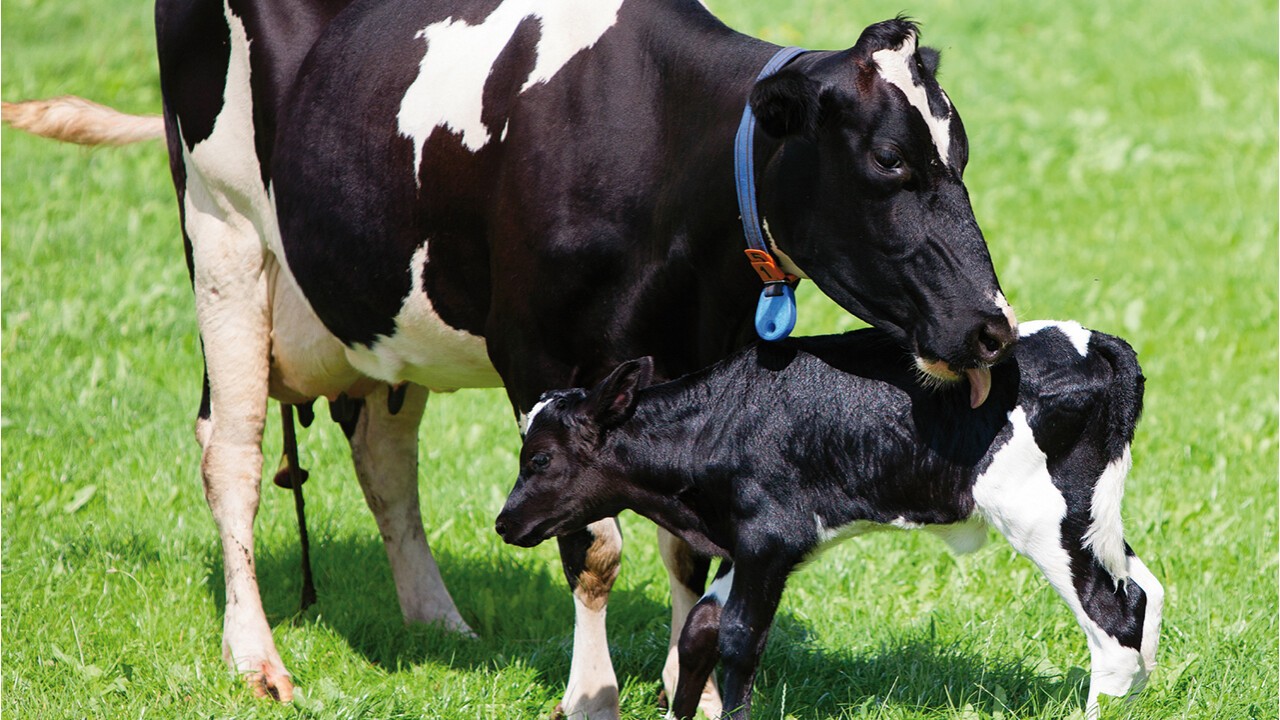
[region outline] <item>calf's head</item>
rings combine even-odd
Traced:
[[[520,469],[517,481],[496,521],[495,530],[507,543],[530,548],[549,538],[578,530],[597,520],[616,515],[623,509],[625,476],[610,467],[609,461],[599,451],[607,436],[634,415],[638,391],[649,384],[653,375],[652,358],[644,358],[619,365],[607,378],[590,391],[579,389],[554,391],[544,394],[530,415],[520,458]]]
[[[917,46],[918,27],[901,17],[868,27],[853,48],[843,52],[804,54],[776,74],[757,83],[750,98],[753,111],[763,131],[779,141],[761,172],[760,204],[769,239],[787,270],[809,278],[843,308],[889,333],[914,352],[921,372],[946,382],[967,373],[974,385],[990,386],[986,368],[1003,358],[1016,340],[1016,319],[1001,291],[981,230],[976,221],[961,177],[968,158],[967,138],[958,113],[935,79],[938,52]]]

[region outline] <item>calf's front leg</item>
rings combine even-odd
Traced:
[[[754,679],[782,594],[788,572],[793,565],[758,559],[754,561],[735,561],[731,591],[721,614],[719,643],[723,675],[722,694],[725,717],[730,720],[745,720],[749,718]]]

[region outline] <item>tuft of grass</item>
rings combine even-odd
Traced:
[[[56,145],[4,130],[2,137],[2,377],[3,501],[0,712],[11,717],[496,718],[544,716],[555,706],[568,673],[572,608],[552,544],[527,551],[504,547],[489,527],[513,479],[518,439],[501,391],[469,391],[431,399],[422,432],[422,505],[432,547],[476,641],[401,624],[386,558],[353,478],[342,433],[322,420],[301,437],[320,603],[300,614],[297,542],[290,494],[265,486],[257,528],[258,569],[277,643],[301,690],[292,707],[254,699],[220,661],[222,570],[213,523],[204,504],[191,425],[199,398],[199,347],[167,164],[160,145],[94,151]],[[1005,291],[1023,318],[1070,318],[1129,339],[1140,353],[1149,384],[1125,511],[1129,540],[1169,591],[1159,669],[1140,698],[1105,705],[1108,716],[1128,718],[1251,718],[1277,715],[1277,42],[1277,8],[1262,2],[963,3],[923,0],[905,8],[943,52],[943,83],[966,121],[973,153],[966,179]],[[757,718],[1059,718],[1077,714],[1087,678],[1085,641],[1065,607],[1028,563],[998,541],[973,556],[955,559],[925,536],[883,533],[836,548],[793,578],[758,681]],[[150,6],[140,2],[2,0],[4,99],[77,93],[136,113],[160,110]],[[654,718],[668,622],[666,583],[648,522],[627,515],[624,569],[610,607],[611,643],[626,718]],[[730,25],[775,41],[819,48],[849,46],[866,24],[896,15],[904,6],[877,2],[719,0],[712,5]],[[858,324],[805,285],[800,333],[838,332]],[[273,413],[266,457],[280,453]]]

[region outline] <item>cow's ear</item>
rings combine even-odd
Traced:
[[[588,403],[595,421],[602,428],[607,429],[615,427],[629,419],[634,412],[639,391],[651,383],[654,370],[653,359],[648,356],[623,363],[591,391]]]
[[[750,104],[759,126],[770,135],[777,138],[792,136],[812,137],[818,127],[821,109],[821,85],[797,70],[783,70],[757,83],[751,93]]]

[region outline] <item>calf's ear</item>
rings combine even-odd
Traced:
[[[614,427],[626,421],[634,413],[638,391],[649,385],[652,379],[654,370],[653,359],[648,356],[625,362],[616,367],[611,374],[592,390],[588,402],[595,420],[599,426],[606,429]]]
[[[756,83],[750,97],[750,105],[760,127],[773,137],[780,138],[796,135],[804,137],[813,137],[819,124],[821,105],[821,85],[797,70],[784,70]]]

